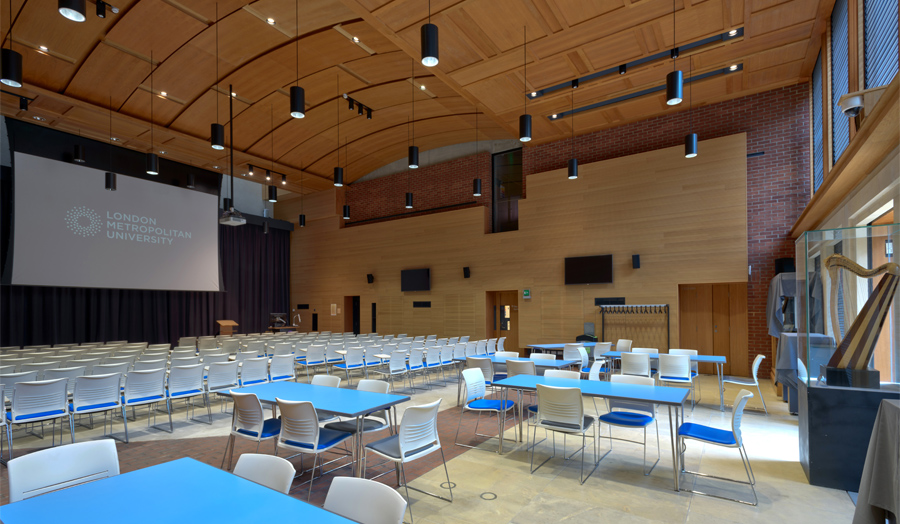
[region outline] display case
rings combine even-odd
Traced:
[[[779,347],[776,365],[780,373],[794,376],[798,385],[801,464],[812,484],[853,491],[857,491],[873,422],[882,398],[900,398],[900,273],[892,247],[900,242],[900,224],[881,225],[805,232],[796,240],[797,282],[795,356],[789,347]]]

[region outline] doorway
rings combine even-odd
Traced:
[[[344,324],[343,328],[344,332],[353,332],[356,336],[360,334],[360,296],[345,296],[344,301]]]
[[[748,359],[748,341],[747,284],[742,282],[736,283],[688,284],[679,284],[679,343],[678,348],[695,349],[702,355],[726,356],[726,363],[723,367],[724,374],[746,377],[751,374]],[[706,374],[715,374],[715,367],[711,364],[699,364],[700,372]]]
[[[510,291],[486,291],[486,328],[487,338],[495,338],[506,337],[504,344],[504,350],[518,352],[521,356],[522,352],[519,347],[518,334],[518,290]]]

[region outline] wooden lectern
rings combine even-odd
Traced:
[[[229,336],[233,334],[234,330],[238,325],[237,323],[231,320],[218,320],[217,322],[220,327],[220,335],[224,335]]]

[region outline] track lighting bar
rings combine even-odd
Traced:
[[[744,27],[735,29],[694,42],[681,45],[676,48],[660,52],[652,55],[619,65],[575,79],[582,84],[610,75],[626,74],[630,69],[652,62],[667,60],[672,60],[672,52],[683,54],[701,47],[720,42],[731,41],[744,35]],[[536,99],[556,91],[572,88],[572,80],[528,93],[528,99]]]
[[[363,104],[357,100],[351,97],[347,93],[343,93],[343,98],[348,101],[348,108],[351,112],[356,108],[358,116],[365,116],[367,120],[372,120],[373,109]]]

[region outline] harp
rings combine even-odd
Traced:
[[[875,346],[900,281],[900,265],[893,263],[887,263],[870,270],[862,267],[846,257],[835,254],[826,258],[825,263],[831,282],[831,325],[834,339],[840,341],[826,368],[837,368],[837,370],[855,370],[857,374],[864,372],[867,368],[875,350]],[[839,284],[838,273],[842,269],[861,277],[870,278],[885,274],[852,323],[845,336],[841,340],[838,319],[837,292]],[[832,377],[837,378],[841,373],[828,372],[828,384],[841,385],[852,385],[839,379],[837,384],[833,384]],[[878,387],[877,370],[871,387]],[[871,379],[862,381],[871,383]]]

